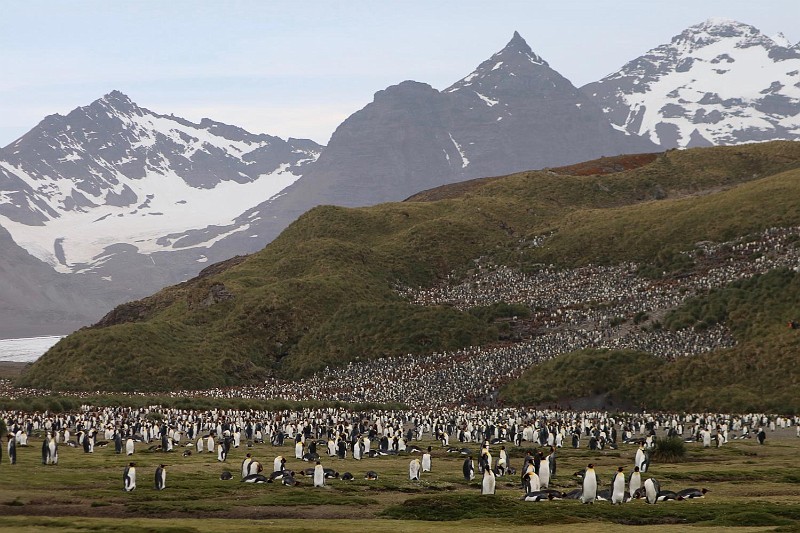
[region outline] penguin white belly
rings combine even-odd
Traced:
[[[482,495],[491,495],[495,494],[496,490],[496,481],[494,473],[489,469],[484,470],[484,475],[482,485]]]
[[[582,503],[593,503],[597,495],[597,483],[596,476],[593,470],[591,472],[587,472],[584,477],[582,494],[580,499]]]
[[[545,489],[549,488],[550,470],[549,461],[547,459],[540,462],[538,476],[540,484],[540,487]]]
[[[641,475],[637,472],[633,472],[631,476],[629,484],[629,492],[632,496],[641,486]]]
[[[320,487],[324,486],[324,468],[320,465],[316,465],[314,472],[314,487]]]
[[[651,504],[655,504],[657,501],[657,490],[654,483],[652,479],[647,479],[644,483],[646,498],[647,503]]]
[[[623,473],[617,473],[614,480],[612,495],[612,504],[619,504],[623,503],[624,499],[625,485],[625,478]]]

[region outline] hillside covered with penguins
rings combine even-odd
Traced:
[[[543,268],[567,269],[590,265],[637,264],[637,275],[675,280],[688,270],[701,253],[698,243],[725,242],[772,228],[800,227],[800,142],[777,141],[740,146],[704,148],[601,159],[577,165],[475,180],[422,192],[404,201],[361,208],[321,206],[308,211],[263,250],[210,266],[195,278],[112,310],[102,320],[63,339],[25,372],[16,385],[57,390],[130,392],[212,388],[257,383],[271,377],[298,378],[326,368],[369,359],[453,350],[467,346],[513,343],[521,334],[510,315],[527,315],[518,305],[490,305],[465,309],[450,305],[418,305],[407,297],[407,289],[457,284],[475,270],[478,260],[528,273]],[[658,327],[681,329],[725,323],[736,339],[736,346],[676,360],[655,357],[644,352],[583,351],[540,364],[501,390],[500,401],[528,403],[599,394],[651,408],[770,408],[784,402],[800,408],[779,386],[798,382],[797,358],[800,332],[786,327],[787,320],[800,318],[800,275],[794,269],[777,270],[695,297],[658,321]],[[635,316],[614,317],[629,324]]]

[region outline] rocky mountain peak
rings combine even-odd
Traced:
[[[509,84],[516,85],[523,79],[542,77],[549,77],[555,73],[544,59],[533,51],[521,35],[515,31],[512,38],[505,47],[480,64],[474,71],[445,90],[448,93],[467,88],[471,90],[479,89],[480,93],[493,92],[499,84]]]
[[[512,60],[514,54],[522,55],[523,59],[536,64],[548,65],[539,55],[534,52],[522,36],[516,31],[515,31],[512,38],[504,48],[492,57],[502,57],[507,60]]]
[[[763,34],[753,26],[729,19],[721,18],[710,18],[703,22],[690,27],[672,39],[672,44],[681,47],[688,47],[694,50],[708,46],[726,39],[736,40],[736,47],[745,47],[759,44],[768,47],[775,45],[774,41]]]
[[[800,68],[800,50],[785,46],[753,26],[732,20],[714,18],[687,28],[669,42],[652,49],[623,66],[620,70],[582,88],[585,94],[599,103],[613,123],[631,133],[646,136],[665,147],[686,147],[798,138],[800,130],[800,88],[797,84],[797,73]]]

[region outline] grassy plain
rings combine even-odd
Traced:
[[[354,481],[330,480],[325,488],[313,488],[310,478],[296,477],[303,485],[292,487],[275,484],[245,484],[238,481],[239,464],[248,451],[269,470],[275,455],[285,455],[288,468],[298,471],[312,465],[293,458],[292,448],[263,445],[232,450],[226,464],[217,463],[216,454],[196,453],[183,458],[181,448],[169,453],[150,452],[139,442],[133,458],[114,454],[113,448],[96,448],[94,455],[61,445],[58,466],[43,466],[40,462],[40,439],[32,438],[18,453],[18,465],[9,465],[5,455],[0,466],[0,529],[19,531],[153,531],[186,532],[215,530],[317,531],[390,530],[399,532],[472,530],[501,531],[531,530],[531,526],[567,525],[574,531],[613,531],[624,525],[656,525],[673,532],[696,526],[702,531],[736,526],[739,531],[770,530],[796,530],[800,525],[800,477],[796,465],[800,442],[789,429],[768,434],[767,445],[759,446],[754,440],[732,441],[720,448],[703,449],[699,444],[690,444],[686,462],[671,464],[652,464],[651,473],[668,491],[694,487],[711,489],[706,499],[648,505],[639,500],[618,507],[604,501],[585,506],[576,501],[522,502],[518,475],[499,478],[495,496],[481,496],[479,479],[467,483],[461,475],[462,456],[449,454],[436,443],[413,442],[421,447],[433,444],[433,470],[419,482],[408,481],[407,468],[411,455],[356,460],[321,459],[324,466],[355,474]],[[578,485],[574,473],[590,462],[595,463],[603,487],[607,487],[617,466],[632,467],[635,447],[622,444],[619,450],[560,449],[557,454],[558,471],[550,487],[568,491]],[[137,463],[137,488],[132,494],[122,491],[122,469],[131,459]],[[160,463],[168,464],[167,489],[159,493],[152,488],[154,468]],[[508,447],[512,466],[519,468],[525,448]],[[380,476],[376,482],[362,479],[365,471],[374,469]],[[234,474],[234,480],[221,481],[219,475],[225,468]]]

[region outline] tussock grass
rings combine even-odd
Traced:
[[[651,454],[652,460],[664,463],[673,463],[685,461],[687,454],[686,446],[682,438],[678,437],[668,437],[655,440],[654,448]]]

